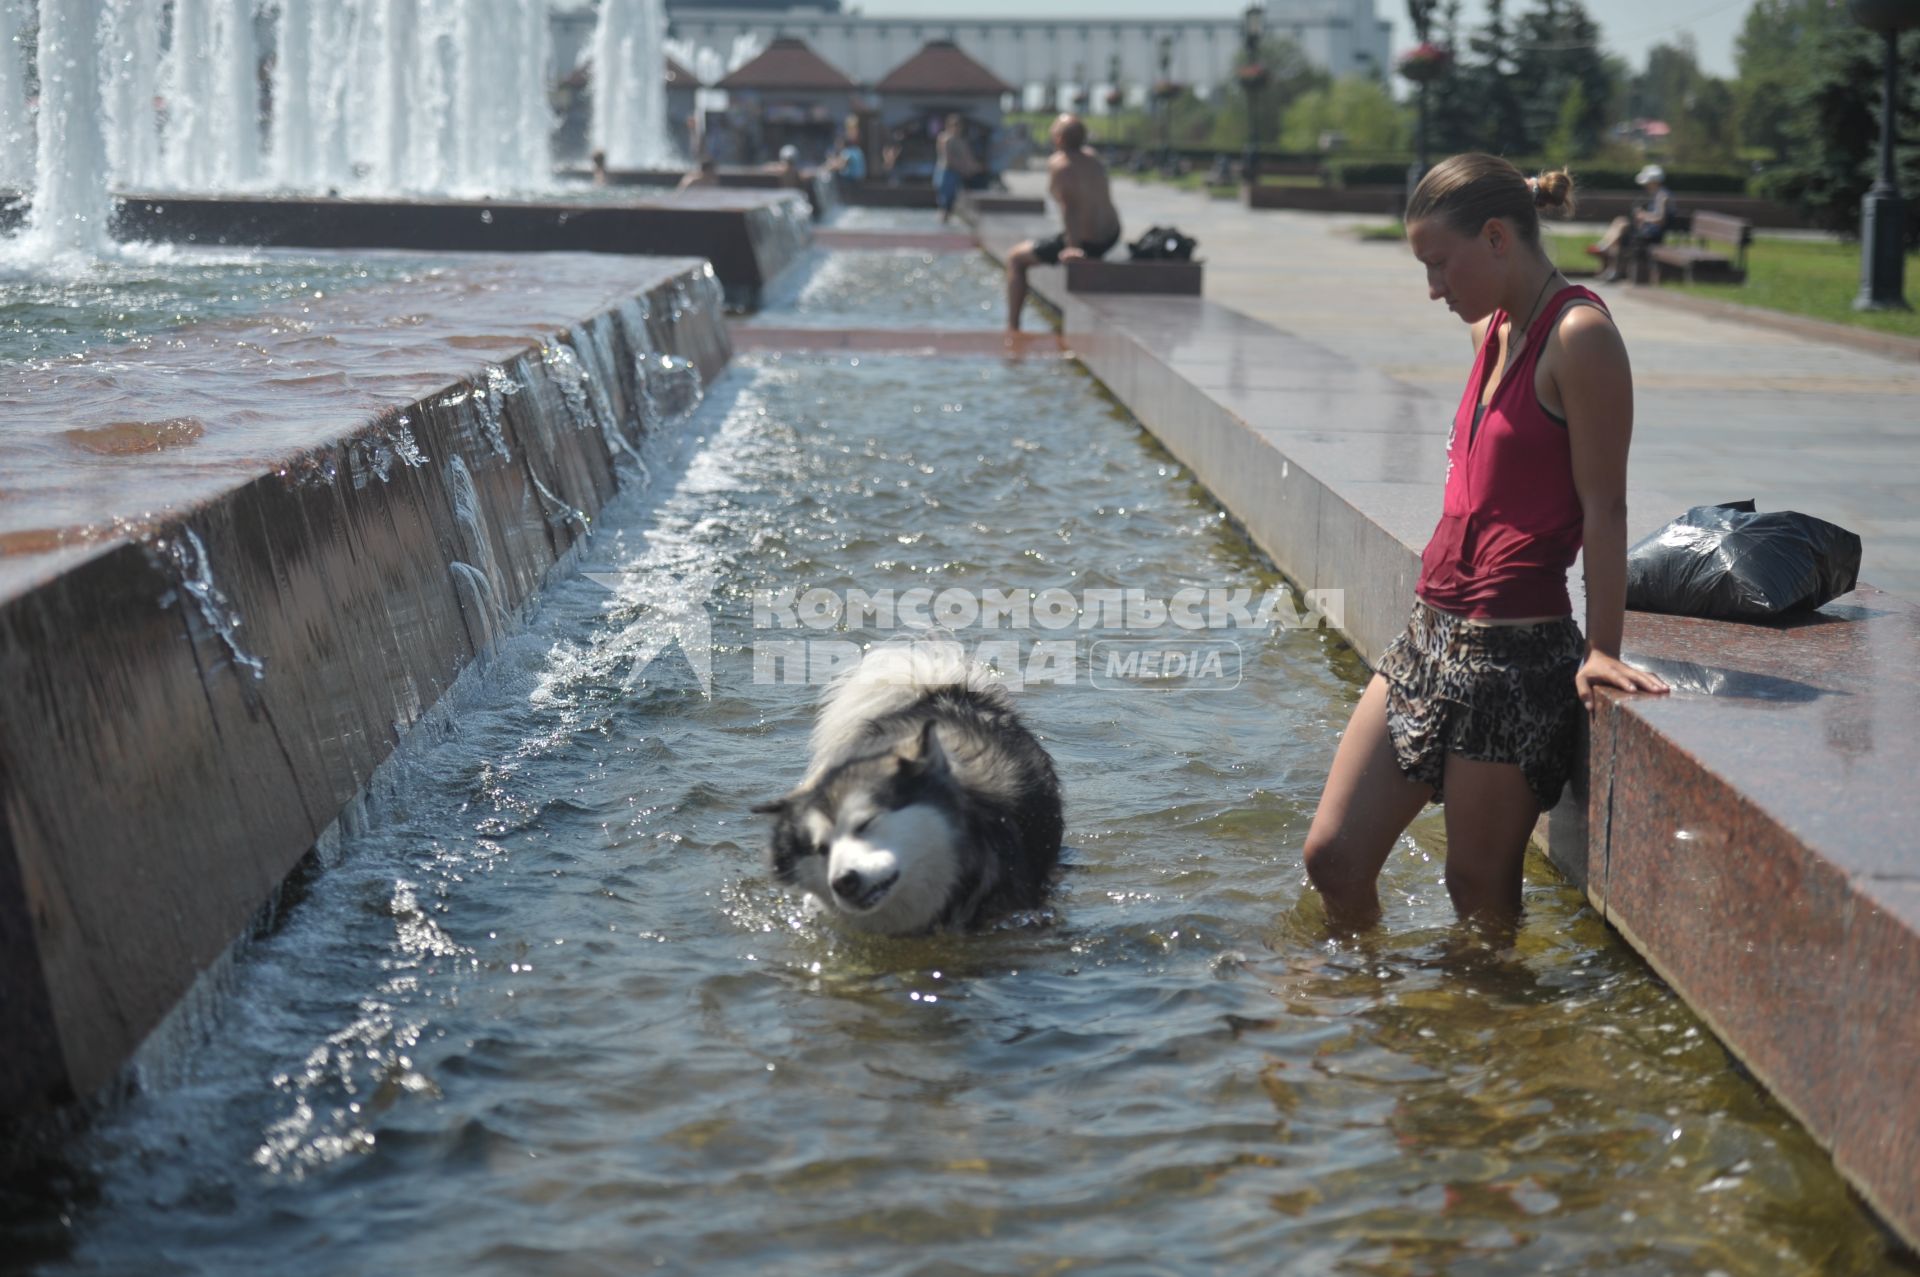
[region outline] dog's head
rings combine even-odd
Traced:
[[[843,762],[807,787],[752,810],[777,816],[771,844],[772,871],[779,881],[807,891],[844,924],[861,931],[899,935],[928,930],[941,918],[962,878],[962,836],[949,763],[934,724],[928,723],[921,732],[882,751]]]

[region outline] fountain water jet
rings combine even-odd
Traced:
[[[168,111],[163,150],[163,178],[167,185],[188,189],[210,189],[214,179],[214,143],[211,112],[212,84],[212,63],[207,54],[212,47],[212,19],[209,0],[175,0],[170,44],[162,62],[160,80]]]
[[[8,0],[0,0],[0,189],[19,189],[33,177],[25,158],[32,153],[31,138],[32,124],[27,103],[24,52],[20,39],[21,15],[17,5]]]
[[[144,0],[116,0],[107,15],[104,35],[107,76],[107,141],[109,172],[121,186],[147,187],[158,181],[161,171],[160,139],[155,104],[160,66],[158,10]]]
[[[214,180],[224,189],[242,188],[254,184],[260,176],[260,142],[257,76],[259,61],[252,20],[253,0],[224,0],[215,16],[217,76],[212,97],[212,129],[216,160]]]
[[[665,167],[675,160],[667,145],[665,87],[661,66],[665,31],[662,0],[602,0],[593,42],[591,146],[605,152],[608,166],[619,170]]]
[[[286,187],[312,178],[318,164],[318,131],[315,119],[317,76],[311,55],[316,47],[320,21],[309,0],[281,0],[279,34],[273,86],[273,109],[271,151],[272,173],[277,183]]]
[[[98,60],[98,12],[91,0],[41,0],[37,63],[41,85],[37,152],[37,185],[25,236],[31,254],[96,254],[106,243],[109,205],[103,180],[105,156]]]

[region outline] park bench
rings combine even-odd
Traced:
[[[1686,232],[1689,243],[1665,242],[1649,246],[1647,253],[1657,283],[1676,276],[1688,283],[1703,282],[1739,283],[1745,280],[1747,251],[1752,241],[1752,223],[1748,220],[1721,213],[1702,211],[1691,214]],[[1723,251],[1707,247],[1707,243],[1722,244],[1737,251],[1737,264]]]

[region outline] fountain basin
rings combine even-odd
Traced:
[[[405,283],[328,296],[296,309],[204,323],[146,344],[28,367],[0,395],[0,449],[16,460],[0,500],[0,660],[11,688],[0,729],[0,1015],[9,1049],[0,1065],[0,1113],[96,1094],[351,806],[379,764],[587,536],[595,511],[642,468],[638,451],[666,435],[730,355],[717,279],[703,261],[556,255],[451,259]]]
[[[189,195],[128,193],[117,197],[116,221],[122,238],[177,243],[340,249],[389,249],[434,252],[574,252],[707,258],[735,306],[754,307],[763,288],[808,248],[810,211],[802,192],[706,189],[619,201],[523,201],[405,198],[380,199],[252,194]]]

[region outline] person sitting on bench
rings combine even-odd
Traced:
[[[1666,187],[1664,171],[1659,165],[1649,164],[1640,170],[1634,181],[1647,192],[1647,200],[1633,209],[1630,217],[1615,218],[1601,239],[1591,250],[1602,261],[1600,279],[1604,282],[1614,282],[1624,277],[1626,264],[1630,257],[1638,257],[1647,247],[1664,239],[1672,214],[1672,199]]]
[[[1049,159],[1049,193],[1060,207],[1063,225],[1061,234],[1042,241],[1024,241],[1007,258],[1008,331],[1017,331],[1027,291],[1027,273],[1034,263],[1054,264],[1078,258],[1100,259],[1120,241],[1121,222],[1112,200],[1107,170],[1094,151],[1087,146],[1088,128],[1078,116],[1069,113],[1058,116],[1049,133],[1057,152]]]

